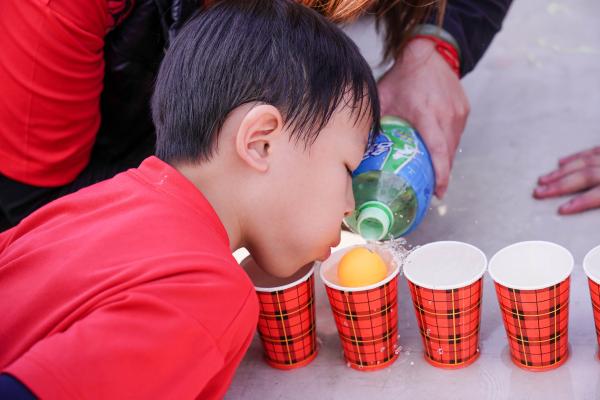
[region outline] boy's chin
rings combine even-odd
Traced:
[[[317,261],[322,261],[320,262],[327,260],[331,255],[331,248],[328,248],[321,256],[317,258]]]
[[[288,262],[280,262],[282,261],[273,262],[270,260],[265,260],[259,264],[263,270],[270,275],[275,277],[284,279],[292,276],[296,273],[301,269],[303,265],[302,263],[296,264],[291,264]]]

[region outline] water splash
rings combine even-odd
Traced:
[[[378,243],[382,248],[388,251],[391,255],[394,263],[400,266],[400,270],[402,273],[402,266],[405,260],[408,255],[412,250],[406,239],[402,238],[398,238],[396,239],[391,239],[385,242]]]

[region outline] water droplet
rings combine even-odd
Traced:
[[[348,368],[351,368],[351,363],[349,362],[347,362],[346,365]]]
[[[414,362],[411,361],[410,364],[412,366],[414,366]]]
[[[409,356],[410,355],[410,351],[406,351],[405,354],[405,355]]]
[[[400,351],[399,350],[395,350],[394,353],[395,355],[399,355]]]
[[[442,355],[444,352],[442,348],[438,348],[438,354]]]
[[[382,353],[385,351],[385,347],[382,347],[380,350],[381,354]]]

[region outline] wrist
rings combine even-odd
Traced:
[[[460,77],[461,56],[460,49],[456,40],[452,36],[452,35],[437,25],[427,24],[417,26],[410,40],[422,39],[432,42],[436,51],[440,54],[455,73]]]

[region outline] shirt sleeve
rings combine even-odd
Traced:
[[[0,84],[2,91],[0,98],[0,157],[7,162],[2,165],[2,173],[18,181],[38,186],[58,186],[70,182],[83,168],[87,162],[100,121],[99,103],[104,73],[103,49],[107,15],[105,0],[19,0],[15,1],[0,1]]]
[[[91,312],[62,332],[53,335],[37,343],[26,353],[7,368],[6,372],[15,376],[41,398],[47,399],[112,398],[145,399],[152,398],[195,398],[227,365],[227,360],[208,328],[173,304],[147,290],[136,290],[117,295],[115,299]]]
[[[461,54],[461,76],[468,74],[475,66],[482,57],[496,34],[501,29],[502,23],[513,0],[448,0],[443,23],[443,28],[452,35],[459,45]],[[436,21],[433,16],[430,22]]]

